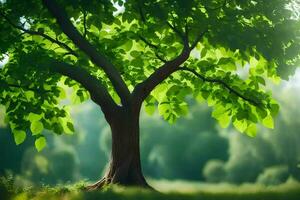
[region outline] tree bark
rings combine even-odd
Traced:
[[[140,109],[136,109],[132,107],[120,107],[118,111],[110,117],[106,117],[111,128],[112,136],[112,147],[110,164],[108,169],[105,175],[101,180],[94,184],[88,187],[89,190],[99,189],[105,185],[112,184],[118,184],[128,186],[136,186],[140,187],[151,188],[146,181],[143,175],[140,159],[139,132],[139,113]]]

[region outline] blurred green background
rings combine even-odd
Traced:
[[[272,90],[275,97],[281,105],[281,111],[276,120],[276,129],[268,130],[260,126],[257,138],[251,138],[235,131],[232,127],[222,130],[211,116],[211,109],[204,103],[190,101],[190,114],[186,117],[182,118],[175,124],[171,125],[161,119],[157,113],[152,116],[142,113],[141,118],[141,149],[143,170],[147,178],[155,182],[155,180],[167,179],[172,181],[181,180],[214,183],[230,183],[234,184],[253,183],[258,183],[266,185],[277,185],[291,180],[300,181],[300,111],[299,107],[300,99],[300,69],[289,82],[283,81],[279,86],[273,86]],[[30,186],[53,185],[76,182],[82,180],[93,182],[102,176],[109,158],[110,150],[110,130],[104,119],[99,107],[90,102],[71,107],[76,129],[76,133],[72,136],[67,135],[57,136],[49,133],[45,133],[48,138],[48,145],[40,154],[34,149],[33,140],[28,140],[20,146],[16,146],[11,133],[4,123],[3,109],[0,113],[0,176],[13,176],[16,185],[23,187]]]

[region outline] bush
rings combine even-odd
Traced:
[[[289,176],[289,171],[287,166],[283,165],[279,166],[274,166],[267,168],[259,175],[257,179],[257,183],[260,183],[266,185],[277,185],[286,182]]]
[[[203,175],[206,181],[215,183],[223,181],[225,179],[226,173],[224,167],[224,162],[220,160],[211,160],[205,164],[203,171]]]
[[[75,151],[72,148],[62,147],[54,150],[50,151],[46,149],[39,153],[33,148],[28,149],[24,155],[22,165],[22,171],[21,175],[26,179],[38,185],[41,184],[49,184],[51,185],[59,183],[65,183],[69,181],[74,181],[78,179],[78,165]]]

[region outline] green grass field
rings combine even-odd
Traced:
[[[127,188],[118,186],[108,187],[101,191],[87,192],[81,189],[84,185],[84,183],[79,183],[74,185],[50,187],[45,186],[41,188],[13,189],[2,185],[0,189],[1,193],[0,199],[6,200],[53,200],[57,199],[62,200],[81,200],[85,199],[92,200],[167,200],[244,200],[300,200],[300,183],[292,181],[276,186],[266,186],[254,184],[233,185],[227,184],[211,184],[180,181],[168,181],[162,180],[158,181],[154,180],[150,183],[159,191],[156,192],[134,188]]]

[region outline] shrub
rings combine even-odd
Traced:
[[[287,178],[288,180],[289,174],[288,167],[284,165],[279,165],[281,166],[274,166],[267,168],[259,175],[257,179],[257,183],[260,183],[266,185],[277,185],[286,182]]]
[[[206,181],[210,182],[214,182],[215,183],[220,182],[225,179],[226,173],[224,167],[224,162],[220,160],[211,160],[205,164],[203,171],[203,176],[205,177]]]

